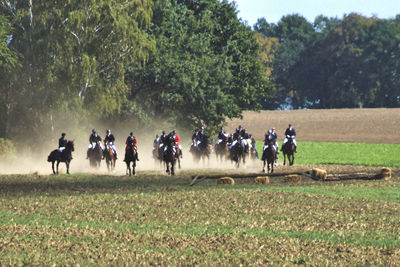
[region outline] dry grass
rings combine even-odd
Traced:
[[[255,184],[263,185],[265,184],[269,184],[269,177],[267,176],[259,176],[255,178],[254,181]]]
[[[248,132],[253,134],[257,140],[263,140],[265,132],[273,127],[277,130],[279,140],[283,139],[284,132],[290,122],[296,130],[298,141],[335,142],[355,142],[400,144],[400,108],[392,109],[381,108],[379,109],[342,109],[320,110],[302,110],[270,111],[252,112],[248,111],[243,113],[243,119],[236,119],[229,121],[226,130],[231,133],[239,124],[247,128]]]

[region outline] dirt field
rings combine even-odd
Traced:
[[[273,127],[277,130],[279,140],[283,139],[284,132],[290,122],[296,130],[298,141],[335,142],[356,142],[377,143],[400,144],[400,109],[383,109],[342,109],[320,110],[296,110],[278,111],[244,112],[243,119],[236,119],[229,121],[226,130],[231,133],[239,124],[248,129],[248,132],[253,134],[257,140],[263,140],[265,132]]]

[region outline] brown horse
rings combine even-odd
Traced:
[[[94,149],[89,149],[89,151],[88,153],[90,166],[93,167],[97,168],[101,166],[100,165],[103,155],[103,152],[100,143],[100,141],[97,141]]]
[[[47,160],[48,162],[52,162],[52,166],[53,174],[57,174],[59,173],[58,169],[60,161],[61,162],[65,162],[67,171],[66,169],[67,174],[69,174],[69,166],[72,159],[72,151],[74,151],[74,140],[70,141],[68,141],[66,146],[64,150],[60,153],[59,149],[53,150],[49,155]],[[56,170],[55,172],[54,165],[55,161],[57,161]]]
[[[130,176],[133,175],[135,175],[135,171],[137,158],[137,152],[136,148],[130,147],[128,148],[130,149],[125,150],[125,156],[124,160],[127,166],[126,174]],[[131,170],[130,164],[132,161],[132,168]]]
[[[176,156],[174,152],[174,150],[175,142],[170,142],[167,146],[167,148],[165,152],[163,154],[163,159],[166,165],[166,172],[172,174],[170,175],[175,175],[175,166]],[[168,166],[171,165],[171,168]]]
[[[229,149],[227,145],[227,138],[224,138],[219,144],[215,144],[215,151],[217,160],[220,159],[221,163],[229,154]]]
[[[295,146],[292,138],[289,138],[287,142],[282,146],[282,150],[284,158],[284,163],[282,164],[286,165],[286,156],[287,156],[289,164],[291,167],[294,163],[294,156]]]
[[[105,145],[105,152],[104,154],[107,167],[107,168],[109,172],[114,170],[115,169],[116,157],[112,148],[108,141],[107,141]]]
[[[263,161],[263,170],[262,170],[265,174],[265,165],[267,161],[267,165],[268,173],[270,172],[273,173],[274,169],[274,164],[276,160],[276,152],[273,146],[274,144],[274,142],[273,141],[269,141],[267,148],[264,149],[261,160]]]

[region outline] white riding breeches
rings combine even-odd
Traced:
[[[288,140],[286,137],[283,142],[283,145],[287,143],[288,141]],[[297,146],[296,140],[294,139],[292,139],[295,146]]]
[[[64,148],[66,147],[59,147],[58,151],[59,150],[61,152],[66,149]]]
[[[91,143],[88,148],[89,149],[94,149],[96,147],[96,143]],[[104,147],[102,143],[101,142],[99,143],[102,150],[104,150]]]

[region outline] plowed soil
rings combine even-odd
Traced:
[[[229,121],[226,130],[229,132],[233,132],[235,128],[241,125],[246,128],[248,132],[253,134],[257,140],[263,140],[265,132],[273,127],[277,130],[279,140],[283,140],[284,132],[290,122],[297,132],[296,140],[301,141],[330,142],[354,142],[377,143],[400,144],[400,108],[391,109],[380,108],[378,109],[341,109],[319,110],[294,110],[278,111],[244,112],[242,119],[236,119]]]

